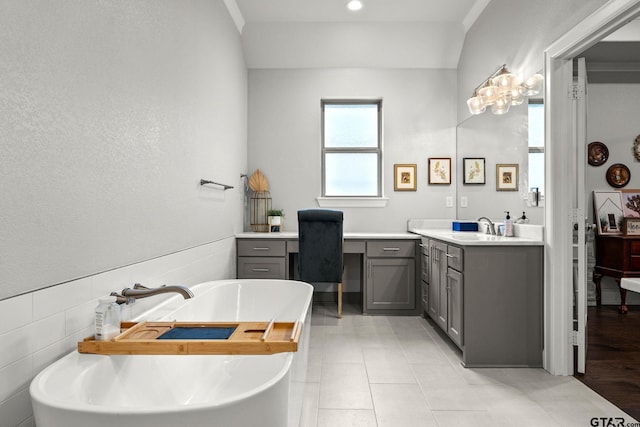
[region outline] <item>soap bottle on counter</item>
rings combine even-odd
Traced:
[[[95,310],[95,323],[94,336],[95,340],[109,340],[120,334],[120,323],[121,319],[120,308],[116,301],[116,296],[107,296],[99,299],[99,303]]]
[[[504,236],[509,237],[513,237],[513,222],[508,211],[504,211],[506,212],[506,216],[504,226]]]

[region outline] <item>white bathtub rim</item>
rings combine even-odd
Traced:
[[[280,381],[289,373],[292,364],[294,353],[289,351],[279,372],[261,385],[243,393],[236,394],[227,399],[190,404],[178,403],[171,405],[165,405],[161,407],[152,406],[147,409],[139,407],[118,407],[116,413],[126,415],[164,414],[197,411],[206,409],[221,408],[230,406],[257,395],[267,390]],[[59,410],[100,414],[114,414],[114,407],[109,405],[99,405],[91,404],[78,400],[58,399],[56,395],[42,389],[43,382],[52,374],[54,366],[64,362],[68,359],[82,357],[131,357],[131,355],[113,356],[105,355],[81,354],[76,350],[70,353],[46,367],[30,382],[30,394],[35,403],[47,407],[53,407]],[[284,280],[272,279],[228,279],[205,282],[194,285],[192,290],[196,296],[205,294],[220,286],[239,283],[264,282],[280,282]],[[177,309],[192,301],[173,298],[169,298],[136,317],[131,321],[140,321],[154,311],[176,301],[182,302],[174,308]],[[313,286],[305,282],[287,280],[286,282],[302,284],[313,290]],[[311,292],[304,305],[310,308],[313,292]],[[211,355],[215,357],[237,357],[233,355]],[[298,320],[304,324],[305,317],[304,312]],[[206,288],[202,294],[197,293],[199,287]],[[190,357],[188,354],[180,357]]]
[[[199,296],[211,292],[218,287],[227,286],[231,284],[238,284],[245,285],[249,283],[278,283],[285,282],[293,284],[304,285],[311,291],[305,305],[306,306],[310,304],[312,299],[314,287],[310,283],[294,280],[272,279],[223,279],[198,283],[188,288],[194,293],[194,299],[184,299],[178,295],[167,299],[151,307],[147,310],[131,319],[133,322],[145,320],[154,320],[148,318],[152,312],[158,311],[165,316],[169,316],[174,312],[192,302]],[[162,311],[166,306],[170,311]],[[203,292],[199,294],[200,288],[204,288]],[[302,317],[301,321],[305,320]]]
[[[219,409],[240,403],[269,389],[283,379],[289,372],[293,358],[293,353],[288,353],[282,368],[279,372],[261,385],[243,393],[236,394],[229,398],[212,402],[206,402],[191,404],[177,403],[172,405],[152,406],[147,409],[143,407],[118,407],[115,412],[113,406],[101,404],[97,405],[77,400],[73,401],[59,399],[53,394],[43,392],[39,386],[41,381],[45,380],[50,373],[46,369],[37,375],[30,385],[31,398],[39,404],[50,407],[54,407],[58,410],[66,410],[76,412],[92,413],[104,415],[120,414],[127,415],[165,414],[195,411],[206,409]],[[76,351],[65,356],[65,358],[81,354]],[[113,357],[105,355],[89,355],[99,357]],[[127,355],[114,357],[129,357]],[[46,401],[43,396],[47,397]]]

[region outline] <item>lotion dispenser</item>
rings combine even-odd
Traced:
[[[505,211],[506,215],[504,227],[504,236],[509,237],[513,237],[513,222],[508,211]]]

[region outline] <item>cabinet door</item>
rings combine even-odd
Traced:
[[[429,281],[430,262],[429,251],[429,243],[427,239],[423,238],[420,246],[421,248],[420,253],[421,265],[421,269],[422,307],[423,312],[428,313]]]
[[[449,268],[447,273],[448,309],[447,333],[452,340],[458,347],[462,347],[463,341],[463,274],[453,269]]]
[[[429,283],[430,285],[428,289],[428,315],[435,321],[439,311],[438,307],[439,295],[440,290],[438,277],[439,273],[436,255],[436,248],[437,242],[432,240],[429,244],[429,260],[430,264],[429,271]]]
[[[447,294],[446,290],[447,282],[446,276],[447,270],[447,246],[444,242],[431,241],[430,246],[430,261],[431,261],[428,304],[429,304],[429,316],[445,331],[447,327]]]
[[[429,248],[430,247],[426,246],[421,248],[421,276],[423,282],[429,283],[430,260],[429,253]]]
[[[367,309],[416,309],[416,300],[415,259],[377,258],[368,260],[367,297]]]

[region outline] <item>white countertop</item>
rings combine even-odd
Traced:
[[[429,238],[432,238],[455,244],[469,246],[540,246],[544,245],[544,241],[536,238],[522,237],[512,237],[498,236],[477,232],[452,231],[451,229],[430,229],[410,228],[409,231]]]
[[[415,240],[420,238],[420,236],[410,232],[385,233],[375,232],[345,232],[343,237],[347,240],[351,240],[400,239]],[[298,239],[298,232],[283,232],[275,232],[271,233],[267,232],[244,232],[236,234],[235,237],[242,239],[248,238],[255,239]]]

